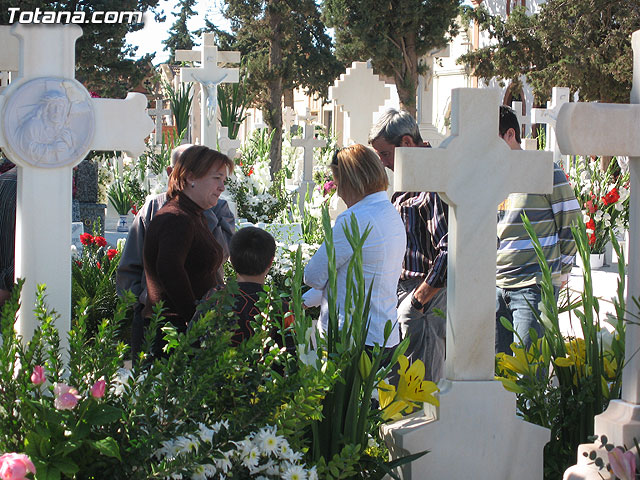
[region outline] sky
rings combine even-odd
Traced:
[[[148,53],[156,53],[155,57],[153,61],[154,65],[165,62],[169,56],[169,52],[164,50],[164,44],[161,42],[169,37],[168,31],[176,19],[171,12],[178,11],[175,6],[177,0],[161,0],[158,8],[164,10],[166,17],[166,21],[161,23],[155,22],[154,14],[149,12],[144,14],[144,28],[139,31],[128,34],[126,38],[129,43],[138,47],[136,57],[140,57]],[[221,0],[198,0],[195,10],[198,14],[189,19],[188,25],[191,31],[204,27],[204,21],[205,17],[214,23],[225,28],[228,23],[220,13]],[[200,44],[199,39],[194,39],[196,44]]]

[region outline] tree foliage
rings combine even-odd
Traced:
[[[319,10],[314,0],[227,0],[223,13],[231,22],[231,35],[208,23],[206,29],[217,33],[220,47],[240,50],[243,57],[243,70],[246,75],[247,89],[255,93],[254,104],[262,109],[266,123],[275,132],[270,154],[272,175],[281,167],[282,111],[282,97],[285,89],[302,88],[310,95],[326,96],[329,87],[345,67],[334,56],[332,42],[321,19]]]
[[[141,23],[123,23],[86,23],[82,25],[83,34],[76,42],[76,77],[87,89],[105,97],[123,98],[127,92],[133,90],[151,71],[151,55],[136,60],[132,59],[138,48],[126,43],[125,37],[127,33],[139,30],[145,26]],[[0,25],[9,25],[9,7],[18,7],[22,11],[33,11],[38,8],[42,11],[68,12],[81,11],[85,12],[85,17],[90,19],[94,11],[145,12],[154,9],[160,0],[111,0],[107,2],[103,0],[65,0],[61,1],[45,0],[1,0],[0,5]]]
[[[455,19],[459,12],[460,0],[325,0],[324,5],[324,15],[328,25],[335,28],[338,58],[349,63],[355,60],[365,61],[371,59],[373,68],[379,73],[394,78],[402,108],[416,116],[416,92],[419,74],[425,73],[426,67],[419,59],[431,51],[445,47],[449,40],[458,32]]]
[[[175,63],[175,50],[191,50],[194,46],[192,35],[187,25],[188,19],[196,13],[193,9],[197,0],[179,0],[176,6],[180,11],[171,13],[176,19],[169,31],[170,36],[162,42],[165,46],[164,50],[169,50],[170,54],[169,63]]]
[[[486,31],[494,44],[463,55],[459,60],[470,65],[478,76],[486,80],[496,77],[501,81],[516,79],[523,74],[534,90],[538,103],[547,99],[553,86],[567,86],[574,92],[579,90],[580,98],[587,101],[628,102],[632,79],[633,57],[631,45],[631,33],[640,28],[640,3],[615,0],[548,0],[536,14],[528,15],[522,7],[516,8],[506,20],[498,16],[493,16],[483,7],[469,13],[470,18]]]

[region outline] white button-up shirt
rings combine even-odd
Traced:
[[[370,346],[384,343],[384,325],[389,319],[395,324],[386,346],[390,347],[399,344],[399,329],[397,323],[397,285],[401,272],[406,246],[406,234],[404,225],[399,214],[389,200],[385,190],[368,195],[339,215],[336,220],[333,232],[337,274],[337,309],[339,316],[339,325],[341,329],[344,321],[344,307],[348,265],[353,252],[344,232],[344,227],[350,229],[351,217],[353,213],[356,217],[361,235],[368,226],[372,229],[363,246],[363,271],[365,282],[365,291],[368,292],[369,286],[373,282],[370,307],[370,326],[366,342]],[[324,242],[305,268],[304,280],[306,284],[316,289],[322,290],[321,309],[319,328],[324,335],[328,327],[328,301],[327,297],[328,269],[328,256]]]

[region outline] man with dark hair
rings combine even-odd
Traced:
[[[426,371],[425,379],[437,381],[444,376],[446,321],[437,311],[446,311],[446,288],[448,237],[448,207],[435,192],[395,192],[391,200],[404,221],[407,237],[407,244],[401,276],[398,285],[398,320],[402,338],[410,336],[410,342],[405,354],[411,363],[419,358],[424,362]],[[392,109],[385,112],[370,132],[369,141],[386,167],[393,171],[396,147],[431,147],[421,137],[417,123],[409,113]]]
[[[541,336],[542,330],[531,308],[537,309],[541,298],[540,282],[542,275],[532,243],[522,221],[522,214],[527,215],[541,244],[548,264],[551,269],[556,292],[567,283],[577,248],[569,226],[580,220],[580,207],[565,174],[558,165],[554,165],[553,180],[553,193],[546,194],[513,193],[499,206],[498,217],[497,285],[496,294],[496,352],[510,353],[510,344],[514,341],[513,334],[501,325],[500,318],[505,317],[510,321],[527,348],[531,343],[529,332],[532,327]],[[502,105],[499,114],[499,135],[512,150],[521,150],[520,125],[512,108]]]

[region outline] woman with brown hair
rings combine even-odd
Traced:
[[[333,231],[337,276],[337,307],[339,318],[339,327],[342,329],[348,265],[353,252],[344,232],[344,228],[350,229],[351,217],[355,215],[361,235],[367,227],[372,228],[362,248],[365,289],[373,284],[370,308],[370,326],[365,345],[384,344],[384,324],[389,320],[395,323],[397,314],[396,308],[397,302],[396,290],[406,247],[406,235],[404,225],[398,213],[389,200],[386,192],[388,181],[383,165],[374,150],[360,144],[356,144],[336,151],[330,166],[337,186],[337,193],[349,208],[337,217]],[[306,266],[304,280],[306,284],[322,292],[320,320],[318,324],[320,332],[325,332],[328,326],[328,302],[326,286],[328,281],[328,258],[324,242]],[[386,345],[387,349],[394,346],[399,342],[399,328],[395,325]]]
[[[144,243],[143,256],[148,292],[148,296],[143,313],[144,318],[150,318],[153,307],[159,300],[164,302],[164,317],[180,331],[184,332],[196,309],[196,302],[210,289],[217,286],[216,272],[222,261],[222,249],[207,226],[203,211],[215,206],[225,188],[224,184],[229,171],[233,169],[233,162],[225,155],[207,147],[194,145],[186,149],[180,156],[169,178],[168,201],[153,218],[148,228]],[[159,354],[160,342],[155,341],[154,354]]]

